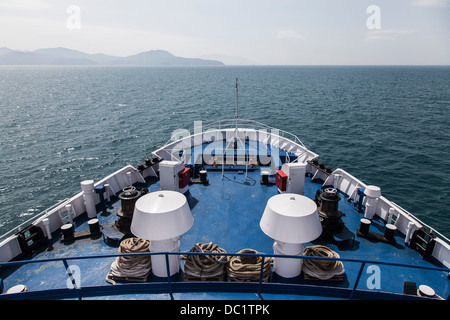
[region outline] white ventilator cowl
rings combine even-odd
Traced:
[[[260,227],[265,234],[274,239],[287,243],[305,243],[314,240],[319,237],[322,232],[322,227],[317,210],[317,206],[314,201],[302,195],[290,193],[284,193],[273,196],[269,199],[262,217],[260,221]]]
[[[369,185],[365,188],[364,193],[365,195],[371,198],[377,198],[381,197],[381,190],[379,187],[371,185]]]
[[[192,226],[194,221],[186,197],[181,193],[174,191],[165,190],[147,194],[141,197],[136,201],[131,228],[132,233],[137,237],[148,240],[165,240],[180,236],[189,230]]]

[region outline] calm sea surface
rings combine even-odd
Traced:
[[[79,192],[81,180],[92,179],[96,181],[128,164],[137,165],[168,140],[175,129],[192,129],[194,121],[210,121],[233,118],[235,110],[235,78],[239,77],[239,118],[256,120],[297,135],[309,149],[319,154],[322,161],[334,168],[342,168],[366,183],[380,186],[384,195],[449,237],[450,231],[450,67],[225,67],[0,67],[0,235],[60,200]]]

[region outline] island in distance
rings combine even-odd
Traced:
[[[106,65],[129,66],[220,66],[225,64],[220,61],[195,58],[190,58],[178,57],[164,50],[152,50],[124,57],[113,56],[101,53],[93,54],[88,54],[75,50],[64,48],[49,48],[26,52],[10,49],[4,47],[0,49],[0,65]]]

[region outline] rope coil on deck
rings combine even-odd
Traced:
[[[224,264],[227,262],[226,256],[208,255],[185,255],[184,257],[186,261],[184,267],[184,272],[187,278],[221,278],[224,276],[225,272]],[[207,243],[196,243],[193,247],[189,252],[199,252],[222,253],[226,253],[226,251],[211,242]]]
[[[229,280],[234,281],[259,281],[261,269],[261,257],[255,256],[232,256],[228,258],[227,271]],[[263,275],[262,281],[267,282],[270,276],[272,264],[272,258],[264,258]],[[252,249],[243,249],[237,253],[261,254],[263,254]]]
[[[151,270],[151,259],[150,255],[146,255],[142,256],[129,256],[117,257],[112,264],[109,272],[105,280],[111,284],[115,284],[114,279],[121,279],[126,280],[133,279],[146,278]],[[134,237],[125,239],[121,242],[118,251],[120,254],[149,252],[150,241]]]
[[[335,276],[342,275],[345,273],[345,270],[342,262],[337,260],[326,260],[304,259],[303,264],[303,272],[308,275],[314,278],[322,280],[326,280],[330,279]],[[332,250],[326,246],[320,245],[312,246],[304,248],[303,256],[307,256],[328,257],[331,258],[340,258],[339,254]]]

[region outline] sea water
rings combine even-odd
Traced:
[[[292,66],[154,67],[112,67],[2,66],[0,70],[0,235],[48,207],[79,192],[81,181],[88,179],[98,180],[128,164],[136,165],[169,140],[174,129],[192,129],[195,121],[207,122],[235,118],[235,78],[239,79],[239,117],[258,121],[294,134],[327,165],[345,170],[365,183],[379,186],[384,196],[396,203],[445,235],[450,237],[450,169],[450,67],[363,66]]]

